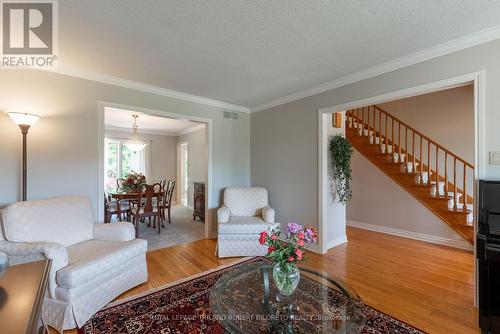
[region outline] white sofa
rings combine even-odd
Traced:
[[[259,234],[264,231],[268,231],[273,228],[279,227],[279,223],[275,223],[275,211],[268,204],[268,193],[266,189],[261,187],[230,187],[225,189],[224,193],[223,206],[217,210],[218,222],[218,241],[217,248],[219,257],[254,256],[261,256],[267,254],[267,248],[259,244]]]
[[[44,323],[60,331],[81,326],[100,309],[120,294],[133,287],[147,281],[147,266],[146,261],[147,241],[135,238],[135,228],[129,223],[95,224],[94,212],[89,198],[74,196],[35,201],[19,202],[10,205],[3,210],[2,232],[0,230],[0,250],[8,255],[11,265],[34,261],[46,258],[53,260],[49,277],[48,290],[43,303],[42,316]]]

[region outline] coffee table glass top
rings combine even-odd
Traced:
[[[210,303],[213,316],[223,327],[228,333],[336,333],[359,333],[364,325],[363,304],[359,296],[341,280],[332,278],[325,274],[305,268],[300,268],[301,279],[298,288],[291,297],[285,297],[280,294],[275,285],[272,276],[272,265],[262,262],[254,262],[241,265],[223,275],[215,284],[210,296]]]

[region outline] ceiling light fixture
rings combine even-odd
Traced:
[[[125,143],[125,146],[130,150],[136,153],[143,150],[147,144],[141,143],[138,140],[137,131],[138,127],[137,123],[137,119],[140,115],[131,115],[134,119],[134,123],[132,127],[132,135],[131,142]]]

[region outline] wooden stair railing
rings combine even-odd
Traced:
[[[466,215],[464,224],[472,229],[473,215],[473,193],[472,189],[474,173],[474,166],[465,160],[414,128],[376,105],[347,110],[346,125],[347,133],[356,136],[367,137],[370,145],[375,145],[379,149],[378,153],[386,156],[394,164],[404,166],[401,170],[401,176],[408,175],[415,177],[411,186],[426,186],[431,189],[430,194],[424,195],[434,199],[444,199],[448,201],[447,211],[454,213],[461,213]],[[466,239],[472,242],[471,232],[465,236],[461,233]],[[445,215],[440,212],[439,216],[444,220]],[[429,201],[426,206],[432,206]],[[460,226],[461,231],[465,230]]]

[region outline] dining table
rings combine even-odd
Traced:
[[[111,198],[115,199],[116,200],[117,212],[121,212],[121,202],[124,200],[132,201],[133,200],[138,200],[140,195],[140,193],[114,189],[108,189],[107,192]],[[155,192],[155,196],[162,197],[164,192],[165,191],[161,190],[159,192]],[[119,215],[119,219],[121,222],[121,214]]]

